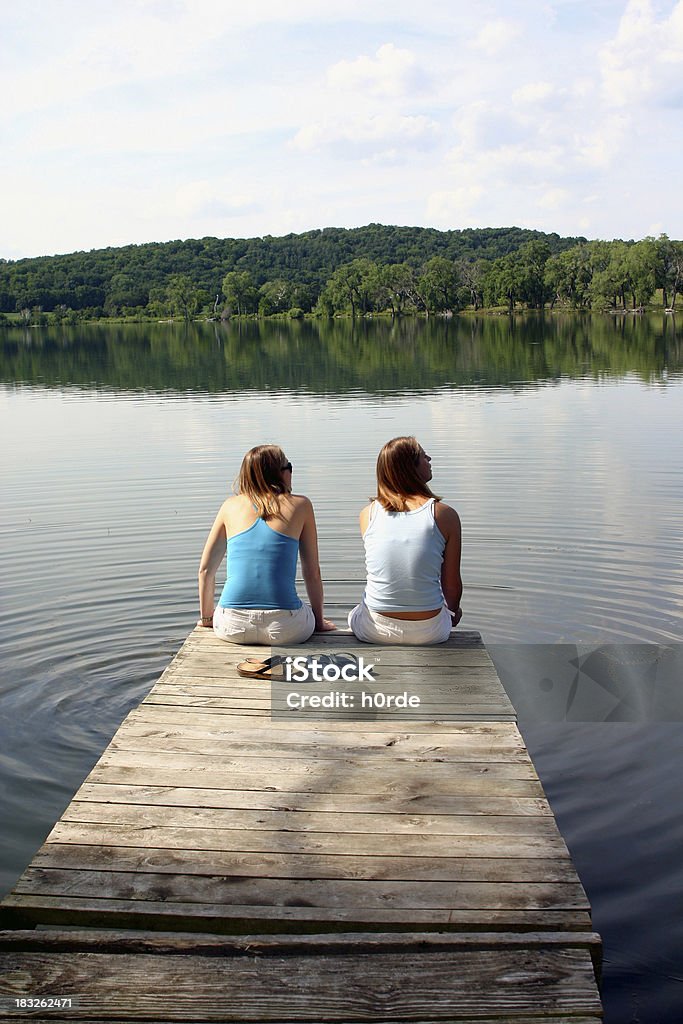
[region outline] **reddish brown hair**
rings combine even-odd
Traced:
[[[413,436],[401,436],[391,440],[384,445],[379,454],[376,467],[377,483],[377,492],[375,499],[388,511],[403,511],[407,509],[406,499],[410,497],[423,496],[427,498],[437,497],[420,477],[417,469],[421,451],[421,446]]]
[[[260,518],[266,520],[280,514],[280,499],[282,495],[289,492],[282,478],[283,468],[287,460],[281,448],[275,445],[261,445],[253,448],[244,456],[235,486],[238,493],[247,496],[254,505]]]

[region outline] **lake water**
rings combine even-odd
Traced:
[[[560,317],[509,320],[505,318],[425,321],[133,326],[6,330],[0,334],[1,519],[0,524],[1,680],[0,817],[4,824],[0,890],[9,890],[128,711],[142,699],[197,619],[196,570],[205,535],[247,449],[263,441],[279,442],[294,465],[293,488],[311,496],[316,510],[328,614],[339,622],[362,593],[363,561],[356,514],[372,492],[375,454],[388,437],[414,432],[432,458],[434,489],[459,510],[463,523],[464,628],[480,629],[512,693],[520,711],[520,725],[591,901],[594,921],[605,942],[604,995],[608,1024],[679,1022],[683,1017],[683,838],[678,791],[683,759],[683,716],[678,691],[683,609],[683,336],[672,319]],[[642,659],[668,666],[668,702],[655,706],[639,699],[653,678]],[[640,659],[631,702],[595,703]],[[597,649],[608,668],[583,711],[577,712]],[[583,691],[577,685],[576,660],[584,659]],[[548,693],[560,700],[544,713]]]

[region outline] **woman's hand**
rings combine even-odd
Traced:
[[[456,611],[451,613],[452,627],[456,627],[460,621],[462,617],[462,610],[459,606]]]
[[[339,628],[331,621],[323,618],[321,622],[316,624],[315,628],[315,632],[324,632],[333,631]]]

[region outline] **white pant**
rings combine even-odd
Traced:
[[[214,612],[213,623],[214,632],[218,638],[227,642],[246,645],[254,644],[273,645],[295,644],[305,642],[315,630],[315,619],[310,605],[303,603],[299,609],[255,610],[217,607]]]
[[[445,604],[439,614],[431,618],[422,620],[403,620],[383,615],[368,608],[366,603],[362,602],[349,613],[348,623],[355,636],[361,641],[368,643],[381,644],[429,645],[442,643],[448,640],[452,626],[451,615]]]

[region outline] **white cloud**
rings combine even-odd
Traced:
[[[485,191],[482,185],[475,184],[469,184],[445,191],[436,191],[428,196],[426,205],[427,215],[431,223],[440,224],[462,224],[468,220]]]
[[[471,47],[480,51],[490,57],[495,56],[508,49],[513,41],[521,35],[521,27],[508,19],[496,19],[486,23],[470,43]]]
[[[537,201],[539,206],[545,209],[554,210],[561,208],[570,200],[571,194],[568,189],[564,188],[554,187],[546,190],[540,195]]]
[[[502,146],[497,149],[474,154],[457,147],[448,154],[448,164],[461,178],[466,178],[468,182],[486,181],[499,183],[502,188],[507,184],[523,183],[533,185],[546,181],[551,177],[560,175],[566,166],[566,151],[562,146],[549,147],[534,145],[515,144]]]
[[[399,49],[390,42],[379,47],[374,57],[360,56],[354,60],[343,60],[332,66],[328,71],[328,82],[334,88],[367,91],[375,95],[395,97],[405,95],[416,83],[418,76],[415,54],[406,49]]]
[[[658,19],[651,0],[629,0],[614,37],[599,52],[603,92],[606,101],[610,106],[627,108],[653,102],[683,106],[683,0],[675,4],[668,17]]]
[[[306,151],[333,148],[339,155],[354,159],[360,151],[367,153],[393,152],[398,147],[417,149],[431,148],[438,134],[438,124],[425,116],[407,116],[388,113],[351,115],[342,120],[333,118],[304,125],[296,134],[292,141],[293,147]]]
[[[263,209],[263,197],[255,190],[245,192],[240,190],[240,183],[230,179],[214,180],[189,181],[177,189],[174,196],[174,212],[184,218],[202,217],[228,217],[241,216]]]
[[[518,105],[539,104],[554,96],[556,92],[556,88],[552,83],[545,81],[538,81],[536,82],[529,82],[515,90],[512,94],[512,100],[513,104]]]
[[[488,151],[499,150],[503,147],[518,144],[532,135],[536,128],[515,113],[509,110],[506,104],[487,101],[476,101],[459,108],[453,119],[453,124],[459,138],[461,147],[466,151],[475,153],[484,150]]]
[[[416,55],[391,43],[381,45],[373,57],[362,55],[353,60],[342,60],[328,67],[325,78],[298,110],[302,122],[291,138],[290,148],[303,152],[322,152],[342,160],[404,161],[414,152],[431,149],[437,144],[441,131],[438,121],[419,110],[420,102],[417,98],[426,79],[421,73]]]
[[[574,138],[576,155],[587,166],[602,169],[608,169],[628,145],[632,132],[631,119],[624,114],[611,111],[599,117],[597,124],[587,131],[579,129]]]
[[[139,10],[132,13],[113,5],[99,11],[95,9],[73,25],[73,34],[65,48],[52,51],[37,63],[27,62],[26,66],[7,70],[0,77],[0,87],[5,95],[11,95],[11,102],[4,105],[6,114],[12,115],[53,109],[58,106],[82,102],[86,97],[94,96],[102,100],[108,90],[145,83],[168,77],[170,68],[183,68],[187,73],[200,67],[206,43],[198,45],[197,37],[186,17],[176,21]]]

